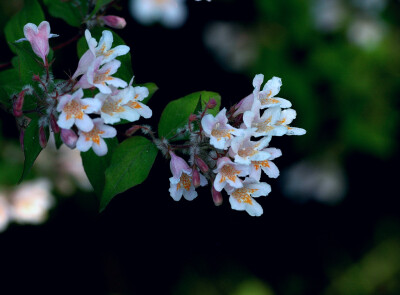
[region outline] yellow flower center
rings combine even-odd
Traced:
[[[233,166],[229,165],[226,165],[222,167],[220,171],[222,177],[221,178],[220,183],[224,182],[227,178],[232,181],[234,182],[237,176],[241,171],[236,170]]]
[[[91,131],[87,132],[82,132],[85,137],[85,140],[88,141],[92,141],[98,145],[100,144],[100,135],[104,134],[105,132],[101,130],[98,129],[96,125],[95,125]]]
[[[64,106],[63,111],[66,115],[66,120],[68,120],[72,118],[73,117],[77,119],[82,119],[84,114],[82,110],[85,110],[89,107],[84,105],[83,105],[75,100],[72,100]]]
[[[104,103],[101,110],[102,112],[107,114],[111,116],[113,116],[113,113],[120,113],[126,111],[124,110],[126,109],[119,105],[122,100],[122,99],[115,101],[112,99],[107,99]]]
[[[185,173],[182,173],[181,178],[180,176],[180,181],[177,185],[177,190],[178,190],[182,187],[187,191],[189,191],[191,186],[191,177]]]
[[[257,191],[258,189],[240,188],[239,188],[232,193],[232,197],[233,197],[240,203],[244,203],[252,205],[253,203],[252,199],[250,195],[251,194]]]

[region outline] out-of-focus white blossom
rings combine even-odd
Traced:
[[[4,231],[7,227],[10,221],[10,213],[9,204],[6,195],[1,190],[0,193],[0,233]]]
[[[338,30],[344,22],[347,12],[345,7],[341,0],[315,0],[311,6],[311,12],[314,24],[317,30],[324,32],[332,32]]]
[[[49,181],[45,179],[41,179],[28,182],[25,182],[18,186],[11,196],[11,213],[12,219],[18,223],[25,223],[38,224],[43,222],[47,219],[48,211],[54,204],[54,199],[50,191],[51,187]]]
[[[282,183],[283,193],[288,197],[294,200],[301,202],[312,200],[327,204],[333,205],[338,203],[345,197],[347,189],[347,185],[345,173],[339,164],[333,159],[325,159],[316,161],[305,160],[294,165],[284,172],[282,178]]]
[[[131,0],[129,5],[131,14],[138,22],[144,25],[150,25],[155,22],[159,22],[163,25],[169,28],[176,28],[182,26],[186,20],[187,16],[187,9],[186,4],[184,0]]]
[[[351,23],[347,31],[347,36],[349,41],[362,48],[366,50],[371,50],[375,48],[381,42],[385,35],[386,31],[386,27],[384,23],[378,19],[373,17],[366,18],[364,17],[356,17]]]

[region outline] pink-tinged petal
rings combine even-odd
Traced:
[[[110,126],[105,125],[101,125],[100,127],[99,125],[99,129],[104,132],[101,136],[101,137],[106,138],[112,138],[116,136],[117,134],[117,133],[116,129]]]
[[[180,157],[175,155],[176,154],[170,151],[171,160],[170,163],[170,169],[174,177],[180,179],[182,172],[184,172],[189,175],[191,175],[191,170],[185,160]]]
[[[38,29],[36,25],[32,23],[27,23],[24,27],[23,29],[25,37],[30,43],[32,42],[38,33]]]
[[[251,110],[254,100],[254,94],[252,93],[240,101],[237,105],[237,109],[234,114],[234,118],[235,117],[240,114],[245,112]]]
[[[306,134],[306,130],[301,128],[293,127],[288,127],[288,130],[286,134],[289,135],[295,135],[300,136]]]
[[[217,169],[212,172],[217,173],[218,173],[218,172],[224,165],[229,164],[233,164],[233,162],[227,157],[221,157],[223,158],[219,158],[217,162]]]
[[[262,84],[264,80],[264,75],[262,74],[258,74],[254,77],[253,82],[253,87],[256,89],[260,90]]]
[[[238,178],[240,177],[236,177],[234,181],[231,180],[227,178],[226,181],[230,185],[235,188],[239,188],[243,187],[242,181]]]
[[[119,92],[114,95],[113,93],[113,97],[116,101],[120,100],[120,105],[124,105],[133,100],[134,94],[134,88],[128,85],[128,87],[118,91]]]
[[[94,56],[95,54],[95,47],[97,46],[97,42],[94,37],[93,39],[90,32],[90,31],[86,29],[85,32],[85,38],[87,42],[89,49],[93,54]]]
[[[261,167],[258,166],[260,165],[252,164],[251,163],[250,174],[249,172],[249,177],[255,180],[256,181],[260,181],[261,175]]]
[[[281,116],[278,123],[282,125],[288,125],[292,123],[292,122],[296,117],[296,111],[293,109],[286,109],[281,112]]]
[[[111,86],[123,88],[127,86],[127,82],[123,81],[122,79],[113,77],[109,77],[109,79],[105,82],[109,85],[113,85]]]
[[[282,136],[286,134],[287,134],[287,128],[283,126],[275,126],[275,127],[271,135],[276,136]]]
[[[129,52],[130,49],[129,46],[124,45],[120,45],[108,51],[106,56],[104,58],[103,64],[106,63],[107,63],[113,60],[117,57],[123,55],[124,55]]]
[[[195,199],[198,195],[198,194],[195,190],[193,186],[194,185],[192,185],[189,191],[185,190],[183,190],[183,195],[186,200],[191,201]]]
[[[63,142],[66,145],[70,148],[73,149],[76,147],[76,142],[77,144],[78,137],[74,131],[69,129],[61,129],[61,131],[60,135]]]
[[[276,178],[278,177],[280,173],[278,167],[271,161],[267,161],[267,165],[265,165],[261,166],[262,169],[267,176],[271,178]]]
[[[151,117],[152,115],[152,110],[147,106],[139,102],[138,103],[141,108],[136,109],[136,110],[142,117],[147,119]]]
[[[214,125],[216,121],[213,115],[209,114],[208,114],[204,116],[201,121],[202,127],[204,131],[207,135],[211,135],[212,130]]]
[[[178,190],[177,189],[177,184],[172,182],[171,179],[175,179],[173,178],[174,177],[170,178],[170,187],[169,191],[171,196],[175,201],[179,201],[181,198],[183,193],[183,189],[182,188]]]
[[[96,53],[98,56],[103,54],[107,52],[112,46],[113,40],[113,36],[111,32],[107,30],[103,30],[102,35],[102,36],[99,41],[99,43],[96,49]]]
[[[65,95],[64,95],[59,98],[59,102],[57,106],[57,111],[60,112],[62,111],[66,104],[67,104],[74,98],[71,95],[67,94]]]
[[[71,117],[68,121],[66,118],[66,115],[63,111],[59,116],[58,120],[57,121],[57,125],[61,128],[66,129],[70,129],[73,125],[75,121],[75,119]]]
[[[94,61],[89,67],[86,74],[83,76],[86,76],[87,82],[91,85],[93,85],[95,77],[96,76],[98,72],[100,72],[99,68],[103,59],[102,55],[101,57],[97,57]]]
[[[93,151],[99,156],[103,156],[107,154],[108,150],[108,149],[107,145],[104,140],[100,137],[99,140],[99,144],[93,142],[92,147]]]
[[[104,84],[105,85],[101,84],[94,84],[94,86],[98,88],[101,93],[106,94],[111,94],[112,92],[111,88]]]
[[[104,121],[104,123],[109,124],[113,124],[119,122],[120,122],[120,117],[116,116],[117,115],[112,116],[106,113],[101,112],[101,117]]]
[[[90,66],[94,61],[95,60],[95,56],[91,50],[87,50],[80,59],[78,64],[78,68],[77,69],[72,77],[72,79],[74,79],[79,76],[86,73],[88,70]]]
[[[82,75],[79,81],[75,86],[75,90],[77,88],[87,89],[93,87],[93,84],[88,81],[88,71],[87,74]]]
[[[255,113],[251,111],[246,111],[245,113],[244,111],[243,117],[243,121],[246,127],[249,128],[252,126],[253,121],[255,117]]]
[[[269,160],[274,160],[274,159],[279,157],[282,156],[282,153],[280,149],[274,148],[267,148],[264,150],[271,154],[271,158],[270,156]]]
[[[266,92],[268,96],[269,97],[273,97],[277,94],[278,94],[282,85],[282,81],[281,79],[277,77],[273,77],[273,78],[267,81],[263,88],[263,92]]]
[[[256,183],[252,182],[254,183],[248,185],[248,187],[253,189],[257,189],[258,190],[252,193],[252,197],[254,197],[267,196],[271,191],[271,187],[269,184],[265,183]],[[247,179],[246,178],[245,183],[251,182]]]
[[[240,211],[244,211],[246,206],[246,204],[244,203],[239,203],[234,197],[230,196],[229,199],[230,204],[232,209],[235,210]]]
[[[99,71],[100,75],[101,74],[107,73],[109,75],[111,75],[117,72],[118,68],[121,66],[121,62],[118,60],[114,60],[110,62],[103,65]]]
[[[224,187],[225,187],[226,183],[226,181],[223,181],[221,182],[222,175],[219,172],[216,176],[215,180],[214,181],[213,186],[216,191],[221,192]]]
[[[94,126],[92,119],[87,115],[85,113],[82,118],[83,119],[75,119],[75,123],[78,128],[84,132],[88,132],[92,130]],[[62,125],[61,127],[63,128]]]
[[[207,179],[201,174],[200,175],[200,186],[206,186],[208,183]]]
[[[149,95],[149,91],[147,87],[139,86],[133,88],[134,92],[134,99],[138,101],[141,101]]]
[[[78,139],[76,143],[76,147],[79,151],[84,152],[88,151],[92,146],[93,142],[90,140],[86,140],[86,138],[85,136],[81,134]]]
[[[121,114],[121,118],[125,119],[131,122],[133,122],[139,120],[140,116],[140,115],[137,111],[132,109],[128,107],[126,107],[126,111],[122,113]]]
[[[42,21],[39,25],[37,29],[38,30],[38,34],[43,38],[47,38],[48,40],[50,33],[50,24],[46,21]]]
[[[83,111],[88,114],[99,112],[102,106],[102,102],[98,99],[94,98],[86,98],[81,100],[81,104],[88,107]]]
[[[246,206],[245,211],[251,216],[257,216],[257,217],[262,215],[263,213],[263,209],[256,200],[252,200],[252,205],[245,204]]]
[[[282,98],[279,97],[275,97],[273,98],[279,101],[279,106],[282,108],[289,108],[293,105],[292,104],[289,100]]]
[[[215,119],[216,121],[222,124],[226,124],[228,121],[227,117],[226,116],[226,110],[227,112],[226,108],[224,108],[216,115]]]
[[[82,89],[79,89],[72,94],[72,99],[76,99],[80,100],[83,96],[84,94]]]
[[[222,138],[218,140],[218,139],[214,137],[210,137],[210,144],[214,146],[215,148],[220,149],[227,149],[228,147],[227,145],[226,147],[226,142],[225,138]]]

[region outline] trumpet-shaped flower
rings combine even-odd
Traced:
[[[70,129],[74,124],[81,130],[87,132],[91,130],[94,126],[91,118],[87,114],[93,113],[99,111],[101,106],[101,102],[97,99],[89,99],[91,98],[82,99],[83,95],[83,90],[79,89],[71,95],[67,94],[61,97],[58,104],[57,109],[58,112],[61,112],[57,122],[58,126],[64,129]]]
[[[76,148],[82,152],[87,152],[91,147],[95,153],[99,156],[103,156],[107,154],[108,148],[106,143],[103,138],[111,138],[116,136],[117,132],[113,127],[105,125],[102,118],[97,118],[93,120],[94,126],[92,130],[88,132],[80,131],[79,133],[79,137],[76,143]]]
[[[48,39],[54,37],[58,37],[58,34],[50,34],[50,26],[47,21],[43,21],[37,26],[32,23],[27,23],[24,27],[24,34],[25,38],[20,39],[15,42],[28,41],[31,45],[32,49],[36,55],[42,58],[44,64],[47,65],[47,61],[46,58],[49,52],[49,44]]]
[[[261,104],[261,108],[263,109],[268,107],[279,106],[282,108],[287,108],[291,107],[291,103],[288,100],[274,96],[279,93],[282,83],[281,79],[277,77],[274,77],[271,79],[264,85],[263,90],[258,93],[258,99],[260,100]]]
[[[288,126],[296,117],[296,111],[292,109],[287,109],[282,111],[280,116],[277,122],[276,121],[276,125],[279,125],[283,127],[287,130],[285,134],[288,135],[304,135],[306,132],[306,130],[302,128]]]
[[[239,188],[228,188],[227,192],[230,196],[229,200],[232,209],[240,211],[246,211],[251,216],[261,216],[263,213],[263,209],[253,198],[267,195],[271,192],[271,188],[269,184],[265,183],[259,183],[247,177],[243,182],[243,187]]]
[[[281,150],[274,148],[267,148],[262,151],[270,154],[270,155],[266,160],[258,161],[251,161],[250,171],[249,176],[255,180],[260,182],[261,174],[261,169],[268,177],[272,178],[276,178],[278,177],[280,172],[276,165],[271,161],[275,159],[275,158],[280,157],[282,154]]]
[[[186,161],[172,152],[170,152],[171,159],[170,164],[170,168],[173,175],[170,179],[170,187],[169,191],[171,196],[175,201],[179,201],[183,195],[185,199],[190,201],[197,197],[197,193],[193,184],[192,173],[193,171],[186,162]],[[200,185],[204,186],[208,183],[204,176],[200,174]]]
[[[186,19],[187,15],[187,8],[183,0],[131,0],[130,4],[130,8],[132,16],[139,22],[144,25],[149,25],[157,21],[158,21],[167,27],[173,28],[178,27],[182,25]]]
[[[141,86],[137,86],[135,87],[131,87],[130,86],[132,95],[128,97],[133,97],[124,105],[128,107],[129,107],[134,111],[136,112],[138,117],[141,116],[147,119],[151,117],[152,115],[152,110],[146,105],[140,102],[149,95],[149,91],[148,88]]]
[[[231,186],[235,188],[239,188],[243,186],[241,180],[238,176],[245,176],[249,174],[249,166],[235,163],[231,161],[228,157],[224,157],[217,160],[217,168],[213,172],[217,174],[214,181],[214,187],[217,191],[221,191],[225,186],[229,184]]]
[[[145,87],[135,87],[129,86],[122,90],[114,90],[111,94],[107,94],[99,93],[95,97],[104,102],[101,109],[101,116],[106,124],[113,124],[123,119],[127,120],[131,122],[138,120],[141,114],[146,118],[151,117],[152,113],[151,109],[145,105],[137,101],[139,99],[141,100],[148,95],[148,89]]]
[[[231,146],[229,151],[229,155],[235,159],[233,160],[237,163],[247,165],[251,164],[252,161],[262,161],[268,159],[271,155],[263,149],[270,143],[271,137],[265,137],[257,142],[252,142],[250,139],[251,137],[249,133],[248,135],[240,136],[232,140]]]
[[[243,119],[244,125],[248,128],[255,128],[255,131],[253,132],[253,136],[281,136],[287,133],[287,128],[277,123],[281,115],[281,111],[280,107],[271,107],[264,111],[263,116],[262,114],[261,118],[258,110],[254,111],[246,111],[243,115]],[[260,105],[260,102],[255,102],[255,105]]]
[[[232,134],[238,134],[239,132],[237,129],[228,124],[228,120],[226,116],[226,109],[224,108],[215,117],[210,114],[204,116],[201,121],[202,127],[207,137],[210,137],[210,144],[219,149],[227,149],[230,145],[232,138]]]
[[[127,86],[126,82],[118,78],[112,77],[111,75],[115,74],[120,66],[121,66],[121,62],[117,60],[114,60],[104,65],[100,68],[101,62],[102,64],[103,57],[98,57],[89,67],[86,74],[83,75],[75,87],[77,88],[79,87],[85,89],[95,87],[97,87],[101,93],[108,94],[112,94],[112,89],[107,85],[111,85],[115,87],[119,87],[123,88]]]

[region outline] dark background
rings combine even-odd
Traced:
[[[222,206],[215,208],[208,188],[198,189],[199,195],[193,202],[174,202],[168,193],[170,172],[168,162],[159,155],[147,180],[143,184],[116,197],[102,214],[96,214],[94,194],[80,193],[68,199],[62,199],[52,212],[47,223],[41,226],[12,226],[0,236],[0,294],[137,294],[383,294],[400,294],[400,242],[400,229],[398,193],[398,169],[400,162],[397,152],[391,152],[384,156],[350,148],[341,159],[341,165],[346,173],[348,188],[345,199],[338,205],[328,205],[314,201],[299,203],[283,196],[281,179],[267,181],[272,185],[272,193],[259,201],[265,212],[261,218],[250,217],[244,212],[232,211],[226,196]],[[215,20],[231,21],[249,26],[261,18],[259,7],[252,1],[189,2],[189,18],[182,28],[169,30],[159,25],[144,27],[133,21],[126,8],[120,11],[111,9],[109,13],[124,16],[128,23],[126,28],[117,32],[131,48],[133,70],[138,83],[155,82],[160,88],[148,104],[153,111],[153,117],[147,123],[155,127],[163,109],[169,101],[199,90],[209,90],[221,93],[223,105],[229,107],[252,91],[251,82],[256,66],[251,70],[236,73],[224,69],[204,46],[202,36],[206,25]],[[282,149],[283,157],[274,161],[283,171],[292,164],[319,152],[315,145],[320,137],[325,146],[331,145],[328,134],[334,134],[338,127],[336,120],[325,120],[321,133],[308,132],[303,138],[293,137],[274,139],[273,146]],[[309,107],[294,99],[290,83],[285,83],[285,71],[270,73],[271,69],[265,68],[266,79],[274,74],[283,78],[282,98],[290,92],[299,118],[293,125],[303,127],[301,117],[306,116],[301,110]],[[282,49],[295,67],[302,67],[307,72],[307,57],[311,48],[304,46]],[[55,68],[74,70],[78,60],[75,53],[75,45],[71,44],[62,51],[62,57],[56,55]],[[63,22],[49,17],[53,32],[61,34],[60,39],[66,40],[77,33]],[[12,118],[1,111],[3,137],[14,140],[18,137]],[[332,86],[321,83],[320,97],[330,97]],[[2,37],[2,62],[12,57]],[[332,45],[335,36],[324,35],[319,42]],[[331,107],[325,100],[321,113],[325,115]],[[390,2],[389,9],[398,10],[399,4]],[[391,136],[397,143],[399,134],[397,128]],[[63,69],[54,73],[62,77]],[[285,15],[281,15],[282,23],[283,28]]]

